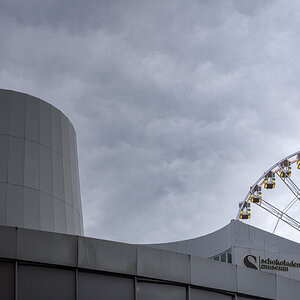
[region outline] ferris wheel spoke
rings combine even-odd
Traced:
[[[299,201],[300,199],[300,190],[298,186],[296,184],[291,178],[287,176],[288,177],[281,177],[278,173],[277,171],[276,173],[278,176],[284,183],[295,196]]]
[[[296,196],[284,209],[283,211],[286,213],[298,200],[298,199]]]
[[[261,202],[262,203],[256,204],[261,207],[278,218],[284,222],[288,224],[299,231],[300,231],[300,222],[299,222],[288,215],[284,212],[280,210],[266,201],[262,199]]]
[[[285,213],[299,200],[296,196],[292,201],[290,201],[288,205],[283,209],[284,214]],[[282,219],[280,218],[279,217],[274,228],[273,233],[274,234],[276,230],[280,220]]]

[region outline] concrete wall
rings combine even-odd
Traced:
[[[229,224],[218,230],[212,233],[192,239],[180,241],[157,244],[149,244],[150,247],[173,251],[208,258],[223,252],[233,247],[245,248],[250,249],[255,249],[263,251],[275,252],[300,256],[300,244],[246,224],[236,220],[232,220]]]
[[[231,223],[220,229],[212,233],[199,237],[192,239],[180,241],[164,243],[156,244],[149,244],[148,246],[159,249],[162,249],[186,254],[190,254],[196,256],[207,258],[211,257],[227,250],[231,248],[233,244],[232,238],[233,226],[233,220]]]
[[[250,258],[255,267],[265,272],[275,274],[300,281],[300,244],[275,235],[270,233],[238,221],[232,220],[228,225],[213,233],[193,239],[175,242],[159,244],[149,245],[150,247],[172,251],[206,258],[210,258],[229,250],[232,255],[232,263],[238,265],[245,266],[244,259],[247,255],[252,255],[256,258]],[[272,264],[261,264],[261,259],[268,259],[277,263],[272,270]],[[276,270],[276,266],[281,266],[283,262],[295,264],[286,268]]]
[[[82,213],[79,181],[76,136],[73,126],[64,114],[49,104],[37,98],[21,93],[5,90],[0,90],[0,224],[5,225],[65,233],[83,235]]]

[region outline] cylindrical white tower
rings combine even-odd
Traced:
[[[75,131],[70,121],[63,113],[51,105],[35,97],[22,93],[0,89],[0,225],[19,227],[79,235],[83,235],[83,223],[80,193],[76,137]]]

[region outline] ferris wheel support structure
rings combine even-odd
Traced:
[[[284,222],[288,224],[299,231],[300,231],[300,222],[299,222],[288,215],[283,211],[280,210],[266,201],[262,199],[260,204],[256,203],[256,204],[276,217]]]
[[[300,199],[300,191],[299,187],[295,184],[291,178],[287,176],[284,178],[278,175],[278,172],[275,173],[279,176],[279,177],[284,183],[291,191],[299,201]],[[283,168],[279,165],[280,170],[282,170],[284,172]]]
[[[241,212],[247,204],[249,200],[251,195],[253,195],[254,190],[257,185],[261,185],[267,174],[272,171],[279,176],[279,177],[294,195],[295,197],[286,207],[283,211],[282,211],[266,201],[261,198],[260,202],[255,204],[259,206],[273,215],[279,219],[273,231],[275,231],[279,221],[281,220],[299,231],[300,231],[300,222],[287,215],[287,210],[291,208],[297,201],[300,201],[300,190],[296,183],[291,179],[282,166],[282,163],[293,157],[297,156],[297,159],[290,163],[299,162],[300,150],[294,153],[287,156],[276,163],[260,176],[256,182],[252,185],[249,191],[246,195],[244,199],[240,204],[239,210],[235,220],[239,220]],[[279,173],[283,174],[283,176],[280,176]]]

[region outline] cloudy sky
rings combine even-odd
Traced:
[[[0,0],[0,87],[25,92],[43,99],[61,109],[71,120],[76,128],[79,153],[81,188],[84,215],[85,235],[133,243],[161,242],[191,238],[211,232],[229,223],[236,215],[239,201],[243,199],[249,187],[268,167],[288,154],[299,150],[300,82],[300,2],[291,0],[189,0],[144,0],[90,0],[86,1],[36,0]],[[271,231],[277,220],[255,208],[250,224]],[[277,201],[278,207],[283,208],[293,196],[278,188],[268,195],[268,202]],[[280,224],[278,234],[299,240],[300,233]],[[295,217],[300,213],[300,204],[292,209]]]

